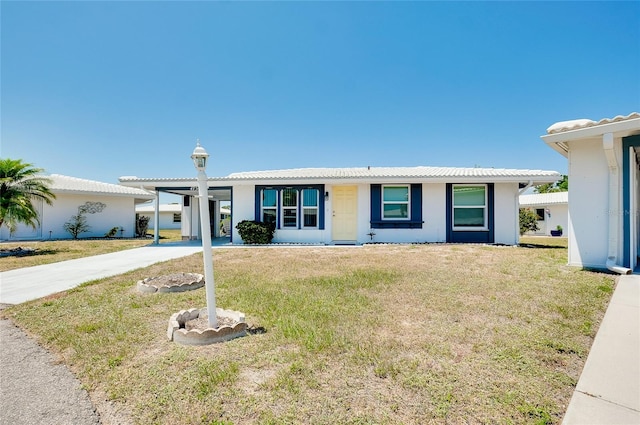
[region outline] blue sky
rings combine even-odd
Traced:
[[[1,2],[0,6],[1,32],[1,156],[26,160],[50,172],[117,184],[118,176],[161,177],[195,177],[190,157],[198,137],[212,158],[208,176],[222,176],[239,171],[306,167],[413,166],[417,165],[543,169],[567,172],[567,160],[546,146],[540,138],[554,122],[578,118],[601,119],[640,111],[640,2],[123,2]]]

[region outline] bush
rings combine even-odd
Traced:
[[[141,215],[137,217],[136,222],[136,236],[141,237],[145,237],[147,233],[149,220],[150,220],[150,217]]]
[[[525,208],[520,208],[519,213],[519,218],[520,236],[524,235],[528,231],[532,231],[534,232],[539,230],[538,223],[538,217],[535,211],[531,209]]]
[[[270,244],[273,238],[275,231],[275,226],[272,224],[247,220],[243,220],[237,224],[236,229],[238,229],[240,235],[245,244]]]

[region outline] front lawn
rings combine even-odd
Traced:
[[[198,254],[94,282],[58,295],[16,306],[3,311],[69,365],[92,395],[99,411],[122,409],[124,419],[140,424],[291,424],[560,423],[613,290],[614,275],[583,271],[566,266],[566,248],[512,247],[473,245],[428,244],[424,245],[368,245],[363,247],[239,248],[214,251],[217,306],[246,312],[248,324],[264,331],[221,344],[199,347],[181,346],[166,339],[169,315],[182,309],[205,306],[205,289],[182,293],[140,294],[135,289],[136,280],[177,272],[202,272],[202,256]]]

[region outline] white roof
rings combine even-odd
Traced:
[[[141,199],[153,199],[154,195],[146,191],[141,189],[83,179],[56,174],[45,176],[51,180],[50,188],[53,193],[88,193],[115,196],[129,196]]]
[[[568,204],[568,191],[562,192],[540,193],[520,195],[519,198],[519,202],[520,206],[538,206],[545,205],[564,204]]]
[[[589,119],[580,119],[558,122],[554,124],[547,129],[547,134],[551,134],[563,132],[585,128],[629,120],[633,119],[640,118],[640,113],[634,112],[626,116],[619,115],[613,118],[605,118],[598,121],[594,121]]]
[[[248,180],[315,179],[360,179],[401,178],[416,179],[459,178],[513,178],[519,180],[535,177],[554,177],[559,174],[554,171],[489,168],[430,167],[425,165],[415,167],[371,167],[349,168],[305,168],[232,173],[225,179],[236,180]]]

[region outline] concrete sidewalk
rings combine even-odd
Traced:
[[[640,275],[635,275],[619,276],[617,285],[605,315],[595,338],[584,367],[562,423],[566,425],[575,425],[596,424],[600,425],[615,424],[640,424]]]
[[[0,273],[0,304],[16,304],[35,299],[73,288],[81,284],[89,281],[120,274],[156,263],[193,254],[203,250],[200,241],[190,242],[164,243],[95,256],[8,271]]]

